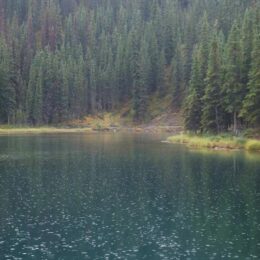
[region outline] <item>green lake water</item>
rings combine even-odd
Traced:
[[[161,137],[129,134],[87,134],[20,136],[0,136],[0,259],[122,259],[146,259],[150,260],[171,259],[260,259],[260,154],[250,154],[243,152],[190,151],[183,146],[160,143]]]

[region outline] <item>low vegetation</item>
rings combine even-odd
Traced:
[[[25,127],[9,126],[3,125],[1,126],[0,127],[0,135],[22,134],[35,134],[62,133],[70,133],[85,132],[89,132],[93,130],[90,128],[66,128],[46,127],[41,127],[35,128],[29,127]]]
[[[260,151],[260,141],[258,140],[250,140],[246,142],[245,146],[246,150],[253,151]]]
[[[172,136],[167,139],[168,142],[172,143],[176,143],[185,144],[188,146],[195,148],[200,148],[221,149],[244,149],[250,151],[260,151],[260,140],[248,139],[244,137],[237,137],[226,135],[208,136],[204,135],[202,136],[181,134],[181,135]]]
[[[120,115],[112,113],[104,112],[106,113],[101,113],[94,115],[90,115],[78,120],[72,120],[66,123],[69,127],[76,128],[90,128],[93,130],[104,130],[109,129],[116,128],[120,127],[121,123],[121,120]]]

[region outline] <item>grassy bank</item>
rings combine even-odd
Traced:
[[[260,151],[260,140],[243,138],[244,137],[224,136],[226,135],[220,136],[222,135],[214,136],[206,136],[188,135],[183,134],[174,136],[168,138],[167,141],[171,143],[178,143],[185,144],[188,146],[195,148],[200,148],[221,149],[233,149],[231,150],[240,149],[244,149],[250,151]]]
[[[42,134],[47,133],[45,134],[52,133],[71,133],[86,132],[90,132],[93,130],[90,128],[67,128],[47,127],[26,127],[4,126],[0,126],[0,135],[22,134]]]

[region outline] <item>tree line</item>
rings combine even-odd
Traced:
[[[186,129],[197,131],[222,131],[233,125],[235,129],[241,125],[254,126],[260,124],[260,5],[258,0],[219,1],[215,0],[65,0],[46,0],[42,1],[24,0],[0,0],[0,119],[1,123],[54,124],[70,119],[79,118],[87,114],[119,109],[126,101],[131,103],[134,120],[139,121],[146,119],[149,97],[154,94],[161,96],[171,95],[173,108],[183,110]]]

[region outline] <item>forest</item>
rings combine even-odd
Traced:
[[[166,94],[171,96],[172,108],[183,113],[184,123],[187,130],[207,132],[220,132],[231,128],[235,130],[239,128],[256,127],[260,125],[260,1],[255,0],[72,0],[0,0],[0,123],[5,124],[50,125],[104,111],[114,111],[130,102],[135,122],[143,122],[147,115],[147,104],[150,97],[156,94],[163,98]]]

